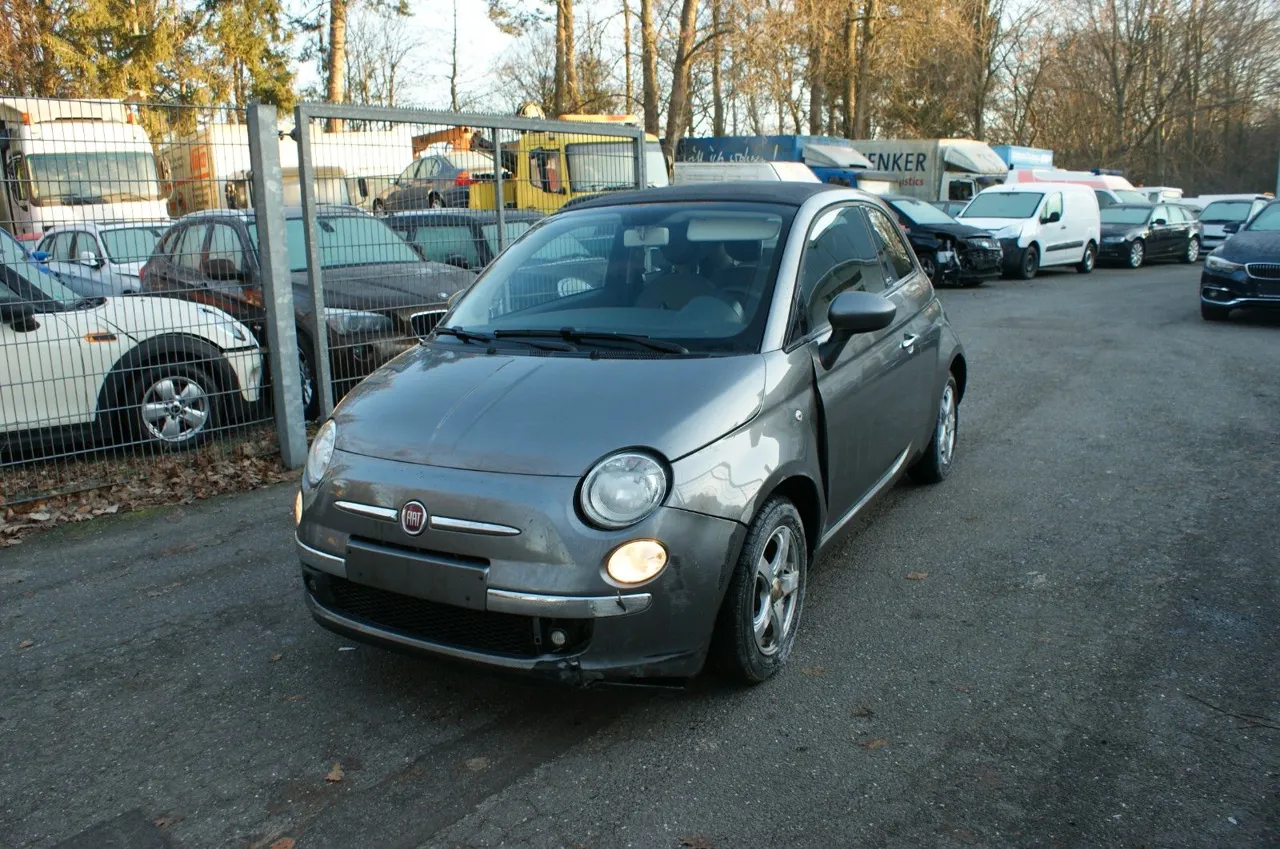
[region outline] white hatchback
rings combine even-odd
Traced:
[[[979,193],[958,216],[961,222],[990,231],[1001,243],[1004,253],[1004,276],[1027,280],[1034,278],[1041,267],[1074,266],[1081,273],[1091,273],[1096,263],[1101,228],[1098,202],[1091,187],[1077,184],[1044,182],[994,186]]]

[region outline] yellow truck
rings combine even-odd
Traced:
[[[539,131],[522,133],[518,140],[503,145],[502,157],[504,166],[503,200],[506,208],[552,213],[575,197],[636,188],[634,146],[631,139],[589,133],[589,129],[582,133],[571,133]],[[667,165],[656,136],[646,135],[646,184],[651,187],[669,185]],[[492,180],[471,185],[469,206],[474,209],[496,209],[495,188]],[[587,123],[620,123],[635,126],[639,123],[634,116],[562,115],[559,120]]]

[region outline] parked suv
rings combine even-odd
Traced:
[[[429,332],[444,311],[449,297],[470,284],[473,273],[443,264],[426,262],[380,219],[351,206],[322,206],[318,215],[319,245],[334,396],[340,397],[367,374],[416,342],[416,338]],[[257,227],[252,212],[212,210],[184,216],[163,236],[142,272],[142,290],[212,304],[245,322],[264,340],[265,319]],[[310,417],[318,411],[318,395],[314,390],[314,344],[308,328],[313,306],[307,274],[307,258],[301,209],[286,209],[287,250],[292,279],[304,404]]]

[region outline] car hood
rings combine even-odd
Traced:
[[[931,235],[944,234],[958,239],[989,238],[991,234],[989,230],[967,224],[957,222],[948,224],[931,223],[925,224],[910,224],[912,233],[933,234]]]
[[[1109,237],[1120,236],[1125,237],[1143,232],[1147,229],[1145,224],[1140,225],[1128,224],[1112,224],[1102,223],[1099,234],[1103,237]]]
[[[474,273],[439,263],[422,262],[397,264],[327,268],[322,272],[326,306],[347,309],[390,309],[443,303],[456,292],[467,287],[476,278]],[[292,273],[294,290],[309,302],[309,287],[306,271]]]
[[[1217,253],[1221,257],[1230,261],[1245,263],[1250,262],[1280,262],[1280,231],[1256,231],[1246,230],[1229,236]]]
[[[105,297],[92,308],[68,310],[57,315],[73,328],[77,336],[93,333],[121,334],[137,344],[155,336],[176,334],[200,337],[224,350],[253,347],[257,342],[249,329],[226,313],[214,307],[183,300],[156,296],[131,295],[120,297]]]
[[[1020,228],[1032,219],[975,218],[971,218],[965,217],[961,223],[991,233],[1011,226],[1016,225]]]
[[[600,358],[487,354],[473,346],[469,350],[447,344],[418,346],[375,372],[344,399],[332,416],[338,427],[337,449],[351,453],[411,463],[490,472],[578,477],[603,455],[630,447],[649,448],[672,462],[748,422],[760,409],[765,385],[764,359],[757,355],[699,358]]]
[[[113,263],[111,265],[112,270],[119,274],[135,278],[139,277],[141,268],[145,265],[146,260],[138,260],[140,261]]]

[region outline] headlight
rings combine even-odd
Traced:
[[[1116,236],[1103,236],[1101,239],[1102,243],[1109,244],[1121,243],[1126,240],[1124,236]]]
[[[305,482],[314,487],[319,484],[323,478],[331,459],[336,441],[336,425],[330,419],[321,426],[310,448],[304,471]]]
[[[998,239],[1013,238],[1018,238],[1021,234],[1021,225],[1010,225],[993,231],[993,236]]]
[[[587,474],[580,492],[580,505],[584,514],[593,524],[606,529],[619,529],[635,524],[653,512],[665,499],[669,484],[667,473],[664,466],[651,455],[635,452],[622,452],[606,458],[600,462]]]
[[[1206,269],[1227,273],[1231,273],[1243,267],[1243,264],[1230,261],[1218,256],[1216,251],[1207,257],[1205,264]]]
[[[390,317],[372,312],[326,307],[325,312],[326,321],[330,329],[337,334],[368,334],[389,332],[394,329],[394,325]]]

